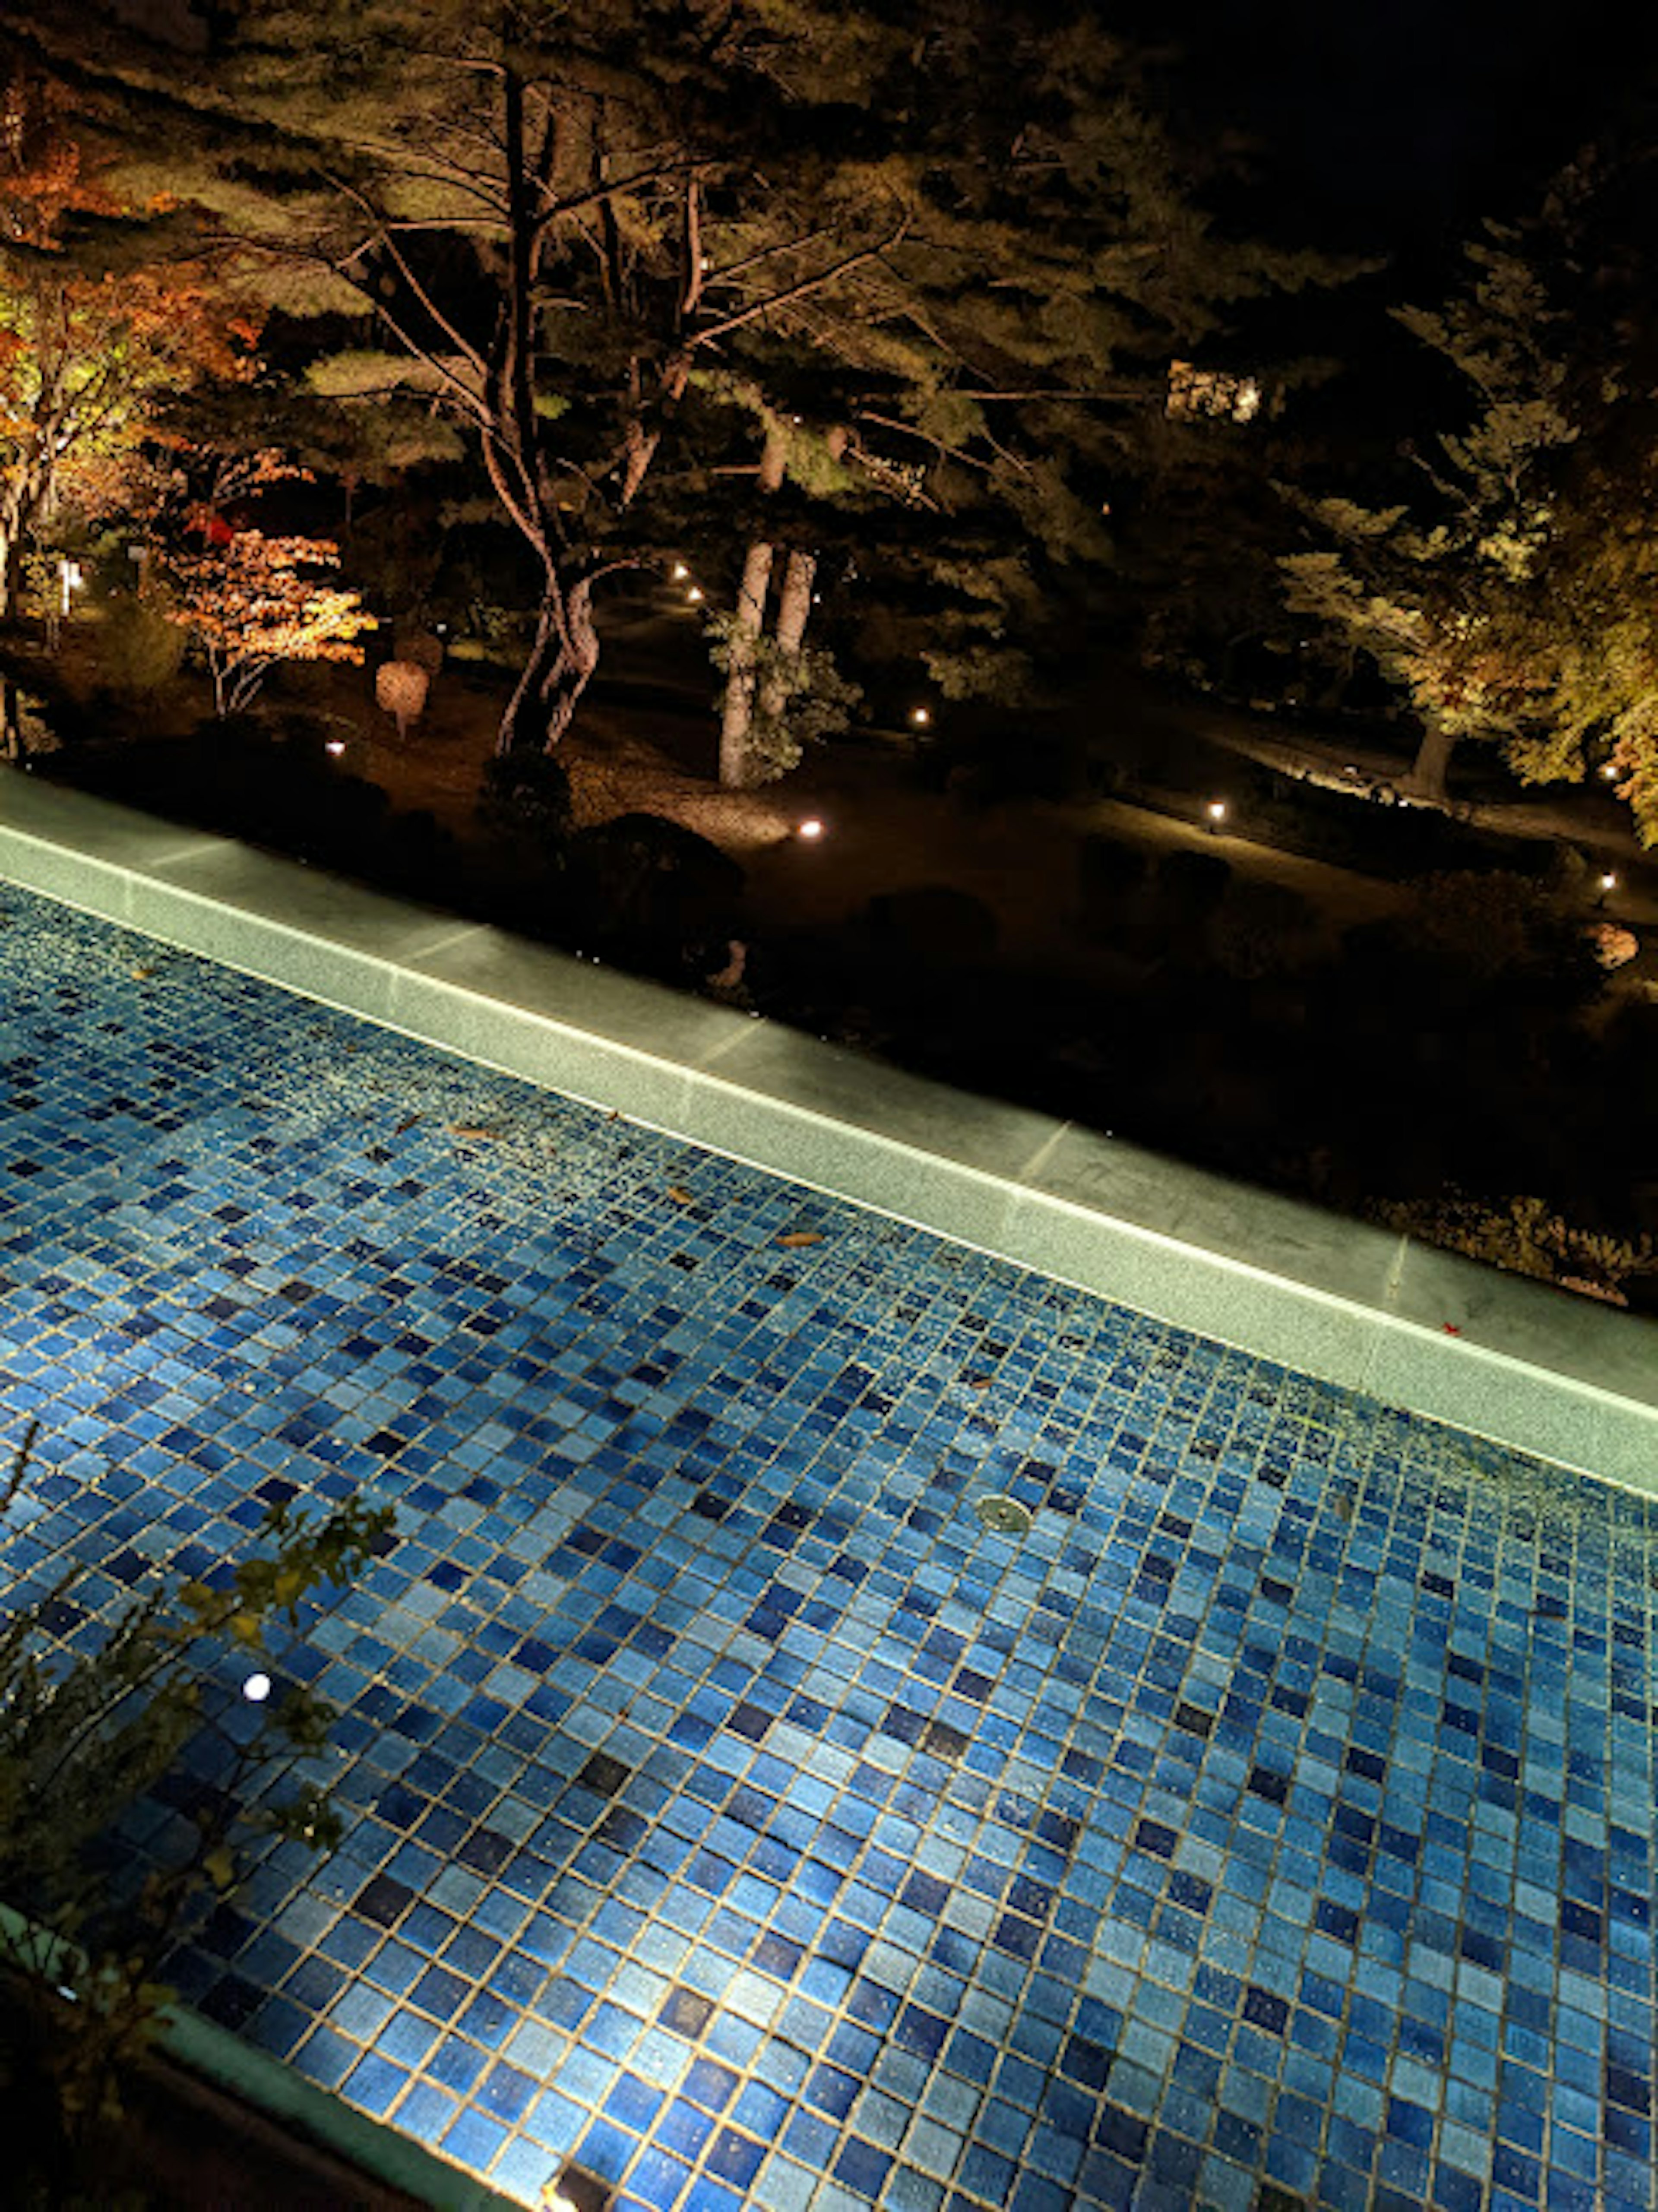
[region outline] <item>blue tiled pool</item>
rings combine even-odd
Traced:
[[[176,1963],[183,1994],[241,2035],[527,2204],[568,2157],[616,2184],[625,2212],[1062,2212],[1063,2207],[1653,2208],[1655,1509],[599,1115],[9,890],[1,892],[0,1444],[40,1419],[39,1475],[0,1553],[15,1595],[39,1589],[65,1553],[89,1563],[71,1643],[164,1559],[195,1571],[241,1547],[272,1497],[367,1490],[397,1504],[399,1543],[282,1659],[343,1707],[331,1777],[348,1837],[329,1862],[276,1844]],[[128,1820],[133,1846],[158,1853],[185,1827],[177,1792]],[[1022,1540],[987,1530],[973,1506],[1009,1492],[1035,1516]]]

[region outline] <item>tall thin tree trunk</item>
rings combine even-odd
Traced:
[[[774,556],[773,544],[758,539],[749,546],[729,639],[726,682],[723,703],[719,769],[720,782],[726,788],[743,788],[750,780],[749,739],[755,701],[756,646],[762,629]]]
[[[742,789],[752,780],[749,746],[756,693],[757,644],[762,632],[774,550],[769,539],[757,538],[749,546],[733,617],[722,712],[719,773],[722,787]],[[762,497],[769,499],[780,488],[786,473],[789,441],[787,428],[776,416],[768,416],[756,482]]]
[[[796,550],[789,554],[780,595],[774,643],[780,660],[798,659],[810,616],[817,555]],[[768,722],[780,719],[785,712],[790,687],[781,669],[761,684],[758,702],[760,714]]]
[[[25,759],[27,749],[24,731],[21,690],[9,675],[0,672],[0,757],[21,763]]]
[[[1448,768],[1457,739],[1436,720],[1430,720],[1425,726],[1414,763],[1403,785],[1409,793],[1436,803],[1443,803],[1447,797]]]

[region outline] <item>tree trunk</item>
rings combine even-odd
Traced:
[[[730,635],[726,683],[723,704],[719,769],[720,782],[726,788],[744,788],[749,781],[748,744],[755,699],[756,644],[762,629],[774,550],[770,543],[758,539],[749,547],[733,617],[734,626]]]
[[[536,747],[552,752],[567,732],[580,700],[598,666],[601,648],[592,611],[591,585],[583,581],[562,592],[555,585],[544,596],[531,652],[501,719],[495,745],[501,758],[519,749]]]
[[[1412,766],[1402,787],[1410,794],[1442,805],[1446,800],[1448,767],[1457,740],[1436,721],[1430,721],[1426,726]]]
[[[789,555],[780,592],[774,642],[779,655],[790,659],[798,658],[810,616],[817,556],[796,550]],[[785,712],[790,690],[782,673],[770,677],[760,688],[759,711],[766,720],[779,720]]]
[[[15,680],[0,672],[0,757],[21,763],[27,757],[27,747],[24,729],[21,694]]]
[[[20,469],[0,490],[0,621],[11,622],[18,617],[21,590],[21,572],[26,536],[26,502],[22,472]]]
[[[723,706],[719,774],[722,787],[740,789],[751,781],[749,743],[755,702],[756,644],[762,631],[774,550],[770,541],[758,538],[750,544],[734,613]],[[757,471],[757,489],[768,500],[781,486],[785,477],[790,441],[786,426],[775,416],[768,416],[763,447]]]

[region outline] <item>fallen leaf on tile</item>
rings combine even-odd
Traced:
[[[1461,1335],[1462,1332],[1459,1325],[1446,1322],[1442,1326],[1444,1333],[1455,1335]]]
[[[405,1116],[395,1125],[393,1134],[401,1134],[418,1125],[420,1115],[411,1114]]]
[[[987,1390],[992,1387],[993,1378],[987,1376],[975,1376],[966,1378],[967,1387],[976,1391]]]
[[[788,1248],[799,1248],[816,1245],[824,1241],[819,1231],[799,1231],[781,1233],[777,1239],[779,1245]]]
[[[134,980],[145,980],[153,976],[155,972],[152,966],[140,965],[133,968],[131,972]]]
[[[500,1133],[493,1127],[479,1125],[450,1125],[450,1133],[461,1140],[495,1140]]]
[[[694,1194],[682,1186],[672,1185],[666,1187],[665,1194],[671,1202],[680,1206],[689,1206],[695,1203]]]

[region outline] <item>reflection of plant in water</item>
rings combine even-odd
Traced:
[[[308,1782],[269,1795],[327,1741],[332,1711],[300,1685],[216,1717],[203,1711],[202,1667],[227,1645],[258,1655],[277,1615],[296,1627],[305,1601],[352,1578],[390,1529],[392,1512],[351,1501],[319,1519],[280,1504],[261,1525],[274,1551],[216,1571],[212,1578],[165,1583],[127,1603],[94,1650],[64,1655],[52,1631],[80,1615],[71,1595],[83,1571],[74,1564],[0,1625],[0,2109],[6,2111],[14,2203],[59,2202],[100,2122],[118,2115],[121,2069],[144,2049],[168,1995],[158,1972],[199,1901],[234,1887],[238,1845],[267,1833],[326,1850],[337,1840],[338,1823],[321,1789]],[[117,1894],[108,1831],[125,1805],[161,1780],[204,1725],[216,1736],[216,1779],[190,1800],[191,1844],[173,1864],[149,1873],[129,1896]],[[0,1543],[39,1516],[28,1489],[31,1427],[0,1499]]]

